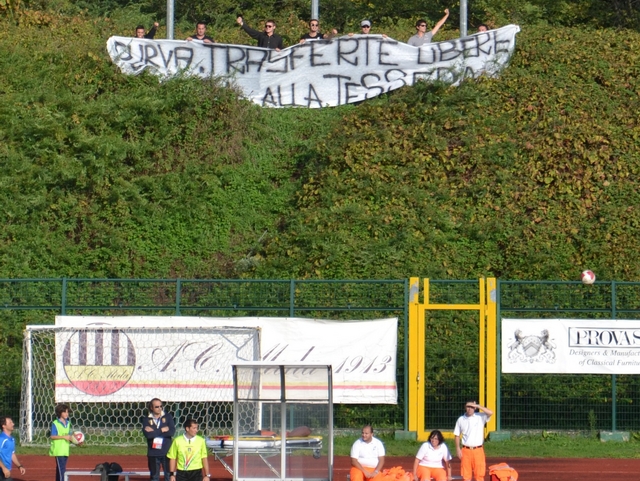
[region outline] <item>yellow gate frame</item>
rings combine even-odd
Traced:
[[[408,431],[415,432],[418,441],[426,441],[428,434],[425,429],[424,421],[426,412],[425,397],[425,343],[426,311],[435,310],[478,310],[479,322],[479,383],[478,388],[479,398],[477,402],[496,412],[497,380],[496,360],[497,350],[497,323],[496,278],[478,279],[479,297],[479,304],[430,304],[429,279],[424,279],[423,303],[419,303],[419,278],[413,276],[410,280],[409,301],[408,354],[409,361],[408,368]],[[486,425],[485,434],[496,430],[496,416],[494,415]]]

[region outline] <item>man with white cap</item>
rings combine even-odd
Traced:
[[[366,19],[365,19],[361,21],[360,26],[361,30],[360,34],[366,35],[370,34],[371,26],[372,25],[370,20]],[[385,38],[387,38],[387,35],[383,34],[380,34]],[[352,36],[355,34],[353,33],[349,33],[348,36]]]

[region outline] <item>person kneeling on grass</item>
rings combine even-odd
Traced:
[[[452,479],[450,461],[452,457],[447,446],[444,442],[444,438],[442,434],[439,430],[433,430],[430,434],[427,442],[423,443],[418,452],[414,461],[413,472],[414,480],[419,481],[430,481],[431,477],[435,481],[444,481]]]
[[[170,461],[171,481],[208,481],[211,477],[209,469],[206,444],[204,438],[197,436],[198,430],[198,424],[196,420],[191,419],[187,419],[184,424],[185,433],[181,436],[175,438],[167,454]]]
[[[385,449],[383,443],[378,439],[373,436],[373,428],[369,425],[365,425],[362,430],[362,437],[353,444],[351,451],[351,462],[350,477],[351,481],[363,481],[375,478],[381,474],[385,460]]]

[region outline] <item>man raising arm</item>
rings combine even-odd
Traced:
[[[426,20],[421,19],[416,22],[416,27],[417,33],[408,40],[408,44],[413,46],[418,47],[431,42],[433,38],[446,21],[449,15],[449,10],[445,8],[445,15],[434,27],[430,32],[426,32],[427,26]]]
[[[468,401],[465,406],[465,413],[458,419],[454,430],[456,450],[457,455],[461,462],[461,474],[464,481],[471,481],[472,477],[477,481],[484,481],[486,470],[486,461],[483,448],[484,436],[484,426],[493,414],[491,410],[478,404],[474,401]]]
[[[242,16],[237,16],[237,22],[244,31],[251,37],[259,41],[257,47],[272,49],[279,51],[283,49],[283,42],[282,37],[275,33],[276,25],[275,20],[267,20],[265,23],[265,28],[263,32],[255,30],[245,24]]]

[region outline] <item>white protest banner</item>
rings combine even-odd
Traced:
[[[354,35],[325,40],[308,41],[279,51],[241,45],[209,44],[198,41],[152,40],[115,36],[108,39],[107,50],[113,62],[117,64],[123,73],[133,75],[148,71],[163,78],[185,75],[224,78],[238,86],[246,97],[259,105],[269,107],[282,107],[291,106],[317,108],[359,102],[404,86],[410,86],[420,80],[457,84],[465,78],[476,78],[482,75],[495,76],[506,66],[515,49],[515,36],[520,30],[517,25],[509,25],[496,30],[478,33],[467,37],[415,47],[380,35]]]
[[[585,374],[640,374],[640,322],[629,320],[614,320],[540,319],[502,319],[502,373],[562,373]]]
[[[94,371],[98,365],[102,370],[107,363],[128,367],[128,379],[122,378],[117,393],[107,393],[99,400],[110,401],[142,401],[155,396],[176,401],[175,395],[163,395],[163,389],[175,391],[176,387],[185,390],[184,396],[191,399],[207,400],[213,388],[223,389],[232,401],[232,372],[228,352],[234,361],[260,360],[288,364],[307,363],[333,365],[334,403],[380,404],[397,404],[396,376],[397,318],[363,321],[335,321],[294,318],[264,318],[256,317],[222,318],[154,316],[56,316],[56,326],[79,329],[98,324],[104,329],[110,329],[109,335],[96,338],[84,333],[82,339],[72,333],[56,342],[56,396],[74,394],[84,396],[68,377],[69,365],[78,366]],[[207,338],[206,329],[215,327],[246,328],[260,328],[260,359],[249,359],[239,350],[238,343],[231,338],[224,342],[217,338]],[[167,335],[163,329],[178,329],[186,326],[203,328],[203,335],[194,332]],[[118,360],[114,363],[105,353],[113,352],[107,343],[115,343],[128,348],[119,350]],[[129,334],[129,330],[147,328],[145,335]]]

